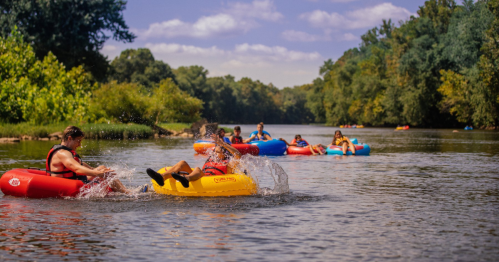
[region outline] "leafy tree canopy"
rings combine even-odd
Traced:
[[[5,37],[9,35],[15,25],[24,37],[25,41],[32,44],[37,58],[41,59],[51,52],[69,69],[82,65],[98,80],[104,80],[108,70],[108,63],[105,57],[99,53],[105,41],[111,37],[105,34],[110,31],[113,35],[114,40],[126,42],[132,42],[135,36],[129,32],[121,13],[125,9],[126,1],[117,0],[4,0],[0,2],[0,34]]]
[[[174,75],[170,66],[162,61],[155,60],[149,49],[145,48],[138,48],[137,50],[133,49],[128,49],[121,52],[120,56],[114,59],[111,63],[111,72],[109,77],[110,81],[115,80],[119,83],[127,82],[128,83],[138,83],[150,89],[156,84],[160,83],[160,81],[169,78],[171,78],[174,83],[176,83],[175,75]]]

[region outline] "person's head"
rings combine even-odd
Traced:
[[[261,123],[257,124],[257,128],[258,132],[262,132],[264,127],[264,123],[263,122],[259,122]]]
[[[225,138],[225,130],[223,128],[219,128],[217,131],[217,135],[221,138],[223,139],[224,136]]]
[[[214,152],[218,159],[225,160],[228,156],[229,153],[228,153],[226,149],[221,146],[216,146],[214,150]]]
[[[340,130],[336,130],[335,133],[334,137],[337,138],[341,138],[343,136]]]
[[[234,132],[235,136],[240,136],[241,130],[240,126],[235,126],[234,128]]]
[[[77,148],[81,146],[81,142],[84,137],[84,132],[79,128],[75,126],[69,126],[63,131],[62,141],[66,146],[74,150]]]
[[[301,141],[302,139],[301,135],[297,134],[296,136],[295,134],[295,141]]]

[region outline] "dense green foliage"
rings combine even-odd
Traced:
[[[235,81],[234,77],[229,75],[222,77],[207,77],[208,71],[200,66],[191,66],[189,67],[180,67],[174,71],[180,88],[205,102],[202,116],[213,122],[230,123],[258,123],[262,121],[268,123],[306,123],[310,122],[313,116],[308,109],[304,106],[306,102],[306,93],[301,87],[287,88],[280,90],[271,84],[267,85],[249,78],[243,78],[239,81]]]
[[[155,60],[149,49],[145,48],[140,48],[136,50],[132,49],[128,49],[122,52],[119,57],[115,58],[111,63],[110,81],[115,80],[119,83],[127,82],[140,84],[151,89],[154,84],[158,84],[161,80],[169,78],[176,82],[175,77],[169,65],[161,61]]]
[[[382,25],[369,30],[363,37],[360,47],[346,51],[343,56],[334,63],[329,59],[320,70],[323,78],[314,81],[307,96],[307,106],[314,115],[316,121],[325,120],[328,124],[335,125],[350,123],[359,123],[370,125],[386,125],[409,124],[415,126],[426,126],[439,127],[455,125],[459,122],[483,127],[498,126],[498,49],[497,0],[474,2],[470,0],[464,1],[462,6],[457,6],[453,0],[429,0],[418,11],[419,17],[413,17],[396,28],[390,21],[383,21]]]
[[[0,32],[3,36],[0,47],[0,123],[54,123],[65,121],[107,123],[115,122],[151,125],[179,122],[192,122],[204,116],[211,122],[232,123],[325,123],[330,125],[351,124],[382,126],[409,124],[413,126],[442,127],[456,126],[460,123],[484,127],[498,127],[499,121],[499,0],[464,0],[461,6],[451,0],[430,0],[418,9],[418,17],[412,17],[396,26],[389,20],[366,32],[359,47],[348,50],[336,61],[328,60],[318,69],[321,77],[306,85],[283,89],[248,78],[236,81],[233,76],[208,77],[208,70],[197,65],[172,69],[166,62],[155,60],[150,50],[143,48],[126,50],[109,64],[98,52],[107,38],[103,31],[110,30],[116,40],[132,41],[134,36],[129,33],[121,15],[126,2],[115,0],[63,1],[45,0],[8,0],[0,3]],[[16,24],[20,30],[9,31]],[[94,85],[92,78],[101,82]]]
[[[152,82],[148,88],[138,83],[130,83],[126,82],[119,84],[115,81],[103,85],[92,84],[91,75],[85,72],[82,66],[75,67],[68,72],[51,52],[41,61],[37,59],[31,46],[25,42],[16,30],[9,37],[0,39],[0,122],[11,123],[28,122],[32,124],[56,123],[65,121],[84,122],[111,122],[134,123],[152,125],[161,122],[192,122],[198,119],[203,102],[181,91],[169,77],[157,83]]]
[[[115,40],[126,42],[131,42],[136,37],[129,32],[121,13],[125,9],[126,1],[118,0],[87,0],[83,1],[73,0],[1,0],[0,5],[0,35],[7,37],[16,25],[24,37],[26,42],[32,43],[36,55],[41,61],[50,51],[69,69],[82,65],[87,71],[91,72],[96,79],[101,80],[105,79],[109,65],[105,57],[98,52],[109,37],[106,33],[111,32]]]
[[[119,84],[115,81],[102,85],[102,87],[95,91],[91,104],[90,114],[93,121],[101,122],[109,120],[125,123],[136,123],[150,125],[157,124],[161,122],[192,122],[199,119],[199,112],[202,107],[202,101],[192,97],[183,92],[169,79],[165,79],[156,86],[150,91],[139,84],[131,83],[123,83]]]
[[[67,71],[63,65],[59,63],[54,55],[50,53],[41,61],[36,59],[35,55],[30,45],[26,43],[16,31],[6,39],[0,39],[0,121],[9,123],[24,122],[29,122],[38,124],[65,121],[80,121],[84,119],[91,91],[97,87],[90,84],[90,74],[86,73],[81,66]]]

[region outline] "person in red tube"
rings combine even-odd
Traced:
[[[243,144],[247,143],[251,141],[251,139],[243,139],[240,134],[241,134],[241,130],[240,126],[235,126],[234,129],[234,133],[230,138],[230,142],[233,144]]]
[[[145,171],[158,185],[163,186],[165,180],[172,178],[180,182],[184,188],[189,188],[189,181],[195,181],[205,176],[230,174],[235,173],[238,164],[236,160],[241,158],[240,152],[229,144],[223,141],[221,137],[215,134],[211,136],[213,138],[216,144],[214,151],[214,156],[210,156],[205,163],[202,169],[198,167],[192,169],[186,161],[182,160],[167,170],[163,173],[159,173],[149,168]]]
[[[47,173],[54,177],[58,177],[62,178],[80,180],[86,184],[91,183],[97,183],[103,179],[115,175],[114,170],[102,165],[94,168],[83,162],[80,156],[76,153],[76,149],[81,146],[81,142],[84,138],[84,134],[82,130],[75,126],[69,126],[64,130],[61,144],[57,145],[54,145],[47,155],[46,164],[46,169]],[[110,184],[111,189],[116,192],[125,193],[131,193],[118,179],[114,179]],[[140,191],[146,191],[146,188]]]
[[[296,136],[295,134],[295,139],[289,143],[285,140],[282,138],[280,138],[278,139],[286,143],[287,146],[293,146],[309,148],[310,152],[311,150],[312,155],[317,155],[317,153],[315,153],[315,149],[320,155],[325,154],[321,151],[325,149],[323,149],[323,145],[319,144],[315,145],[309,145],[306,141],[302,139],[301,135],[297,134]]]

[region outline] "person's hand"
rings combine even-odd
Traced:
[[[113,170],[104,166],[100,166],[95,170],[99,172],[98,177],[104,178],[111,177],[116,175],[115,170]]]

